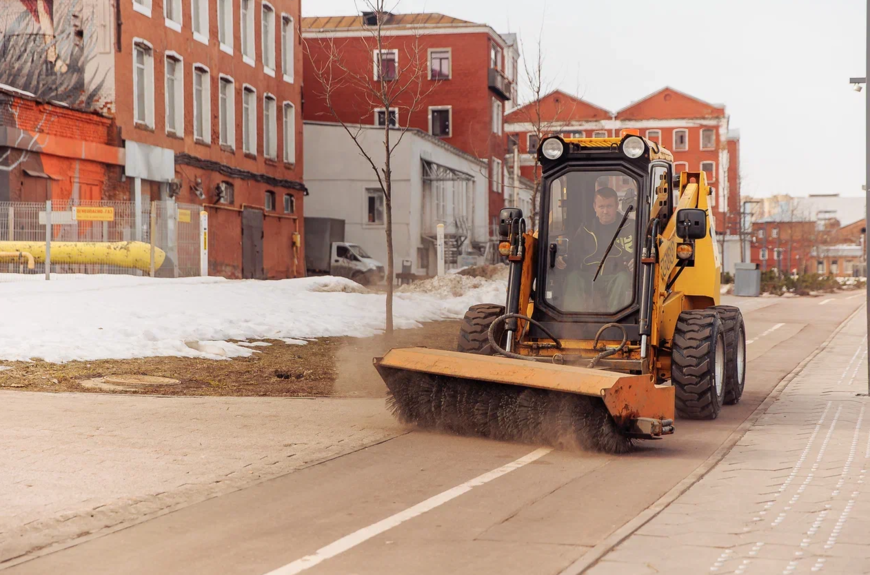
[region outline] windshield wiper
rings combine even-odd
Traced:
[[[616,240],[627,221],[629,215],[634,209],[634,205],[629,205],[625,213],[619,226],[613,236],[604,254],[592,282],[596,281]]]

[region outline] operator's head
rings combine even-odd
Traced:
[[[618,197],[617,192],[613,189],[609,187],[597,189],[594,200],[594,209],[600,223],[605,225],[613,223],[616,219],[617,215]]]

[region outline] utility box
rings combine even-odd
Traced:
[[[761,273],[756,263],[736,263],[734,291],[734,296],[749,297],[757,297],[760,295]]]

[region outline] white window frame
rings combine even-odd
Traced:
[[[712,169],[708,171],[712,174],[712,177],[708,180],[708,184],[716,181],[716,161],[705,160],[700,163],[700,171],[704,171],[704,164],[712,164]]]
[[[363,223],[364,227],[385,227],[386,212],[385,199],[383,192],[378,188],[366,188],[364,196],[364,212]],[[368,207],[369,197],[376,197],[376,203],[380,203],[382,207],[381,213],[382,215],[382,221],[378,222],[368,222]]]
[[[166,27],[171,29],[177,32],[181,32],[183,23],[183,11],[182,0],[163,0],[164,10],[164,19]],[[170,18],[167,13],[168,7],[172,7],[174,12],[179,16],[177,21]]]
[[[378,51],[377,49],[373,51],[373,79],[376,81],[380,81],[380,60],[379,55],[385,53],[391,53],[395,56],[396,72],[396,79],[398,79],[399,71],[399,52],[397,49],[383,50]],[[393,81],[392,79],[387,81]]]
[[[661,147],[662,143],[661,130],[659,129],[650,129],[646,131],[646,139],[652,141],[652,137],[658,138],[658,143]],[[653,134],[657,134],[654,137]]]
[[[491,191],[494,193],[501,193],[504,177],[504,170],[503,163],[500,159],[492,158],[491,185]]]
[[[184,62],[182,57],[174,51],[168,51],[165,53],[164,64],[165,117],[165,130],[167,134],[172,134],[183,138],[184,134]],[[169,125],[169,95],[166,89],[168,82],[166,73],[168,68],[167,61],[174,60],[176,64],[175,93],[175,116],[176,130],[170,130]]]
[[[609,137],[606,130],[596,130],[598,131],[593,131],[592,138],[595,139],[601,139]]]
[[[211,110],[210,106],[211,102],[210,97],[210,71],[208,67],[200,63],[193,64],[192,88],[193,96],[193,113],[194,123],[193,132],[195,142],[207,145],[211,145]],[[196,85],[196,75],[197,71],[204,72],[203,95],[202,109],[200,113],[197,112]],[[196,132],[197,126],[201,119],[201,115],[203,120],[202,127],[202,137],[197,137]]]
[[[452,62],[452,48],[429,48],[427,55],[428,79],[435,81],[441,81],[452,80],[453,65]],[[446,52],[448,55],[448,76],[446,79],[442,78],[435,79],[432,75],[432,57],[434,52]]]
[[[775,227],[771,229],[771,239],[775,239],[778,238],[779,234],[779,228]]]
[[[244,83],[242,91],[243,135],[243,153],[256,156],[258,143],[257,136],[257,93],[256,88]],[[253,110],[245,113],[245,97],[246,93],[252,94]],[[246,123],[248,126],[249,138],[245,138],[245,129]],[[254,150],[247,148],[249,139]]]
[[[235,103],[234,99],[235,89],[235,82],[233,78],[224,74],[219,74],[219,80],[218,84],[219,90],[219,141],[221,146],[228,147],[235,150],[236,146],[235,131]],[[223,111],[220,104],[222,98],[221,89],[224,84],[229,84],[230,88],[226,108],[228,112],[227,125],[227,142],[224,141],[223,124]]]
[[[434,136],[433,129],[432,115],[434,111],[448,111],[448,120],[449,126],[448,135],[435,136],[435,137],[446,138],[452,137],[453,133],[453,127],[452,106],[430,106],[428,109],[428,120],[429,134]]]
[[[673,132],[673,151],[689,151],[689,133],[687,129],[675,129]],[[681,148],[677,147],[677,133],[685,133],[685,147]]]
[[[824,260],[818,260],[817,258],[817,271],[816,273],[820,275],[826,275],[826,261]]]
[[[760,248],[760,252],[759,256],[762,261],[764,261],[768,260],[769,253],[767,248]]]
[[[294,83],[295,69],[295,44],[296,40],[295,31],[295,21],[291,15],[282,12],[281,18],[282,74],[284,82]],[[285,28],[285,21],[289,24]]]
[[[688,162],[674,162],[673,169],[674,175],[676,176],[683,172],[688,172],[689,168]],[[683,169],[679,169],[680,166],[683,166]]]
[[[219,40],[220,50],[230,55],[233,55],[233,33],[232,0],[217,0]],[[221,10],[222,2],[225,3],[223,12],[226,27],[225,31],[221,25]],[[223,41],[222,36],[226,36],[227,42]]]
[[[274,7],[268,2],[263,1],[261,8],[261,47],[264,73],[275,78],[276,62],[276,35],[276,18],[277,14]],[[267,35],[265,14],[271,11],[271,25]],[[266,61],[268,56],[271,61]]]
[[[277,211],[277,193],[273,190],[266,190],[264,193],[264,211]],[[271,207],[267,205],[269,199],[271,199]]]
[[[534,133],[529,133],[526,135],[527,143],[526,141],[528,153],[533,155],[537,153],[537,150],[540,145],[541,138],[538,138],[538,145],[533,147],[531,144],[532,139],[538,136]]]
[[[504,110],[503,103],[497,98],[493,98],[492,113],[492,133],[499,135],[503,135],[503,126]]]
[[[191,28],[193,31],[193,36],[196,41],[207,45],[209,40],[209,0],[191,0]],[[199,21],[202,25],[203,31],[197,33],[195,24]],[[196,14],[195,3],[199,1],[200,11],[199,9],[200,14]]]
[[[249,10],[244,10],[244,0],[240,0],[240,40],[241,44],[240,49],[244,63],[254,67],[256,63],[255,28],[255,0],[248,0],[249,6]],[[249,19],[244,16],[247,14]]]
[[[144,126],[150,129],[154,129],[155,125],[154,96],[154,50],[152,45],[144,39],[133,38],[133,83],[134,125]],[[138,93],[138,76],[136,68],[136,53],[139,48],[145,48],[145,90],[145,122],[138,121],[139,113],[138,106],[139,102]]]
[[[271,160],[277,160],[278,155],[277,146],[277,99],[273,94],[266,92],[263,97],[263,117],[264,129],[263,131],[264,157]],[[266,114],[267,110],[267,102],[271,102],[272,106],[272,115],[271,122],[267,122]]]
[[[378,127],[384,127],[383,125],[379,124],[378,115],[386,112],[386,108],[375,108],[374,111],[374,119],[373,124]],[[399,127],[399,108],[390,108],[390,112],[394,114],[396,119],[395,126],[390,127]],[[386,119],[386,113],[385,116]]]
[[[703,128],[700,132],[700,149],[707,151],[716,149],[716,143],[715,145],[716,138],[715,129],[709,128]],[[711,146],[707,147],[704,146],[704,132],[711,132],[713,135],[713,142]]]
[[[283,194],[282,202],[283,204],[283,214],[296,214],[296,199],[294,194],[288,192]],[[290,205],[288,210],[288,199]]]
[[[296,130],[296,110],[295,106],[292,102],[286,101],[282,104],[283,122],[284,148],[283,160],[285,164],[295,165],[297,161],[296,150],[296,141],[297,137]],[[288,115],[288,107],[290,111]]]
[[[142,0],[141,3],[136,0],[133,0],[133,10],[150,18],[151,18],[152,12],[152,0]]]

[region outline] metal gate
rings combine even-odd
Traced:
[[[263,259],[264,214],[261,210],[245,208],[242,213],[242,278],[247,279],[265,279]]]

